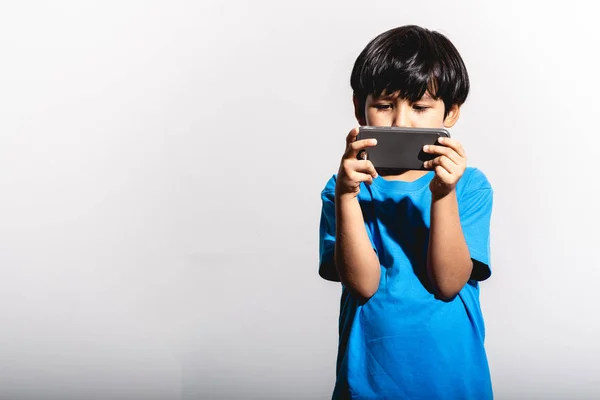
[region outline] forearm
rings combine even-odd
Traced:
[[[336,228],[335,263],[341,282],[350,290],[361,297],[367,299],[374,295],[379,286],[380,274],[380,266],[378,258],[372,246],[368,236],[359,202],[355,197],[336,197]]]
[[[431,221],[427,263],[429,276],[438,293],[442,298],[449,299],[455,296],[464,286],[470,277],[473,266],[469,250],[466,243],[460,221],[456,193],[454,190],[447,195],[438,199],[432,199],[431,212]]]

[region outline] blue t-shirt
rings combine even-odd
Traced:
[[[390,181],[378,176],[371,185],[362,183],[358,197],[363,214],[368,235],[380,261],[381,275],[378,291],[363,304],[342,285],[339,325],[339,342],[334,399],[470,399],[485,400],[493,398],[490,374],[484,345],[485,329],[479,302],[479,282],[490,277],[490,222],[492,207],[493,189],[485,176],[479,169],[468,167],[456,187],[461,225],[474,265],[471,278],[458,295],[448,302],[436,297],[427,276],[426,265],[430,219],[431,194],[429,184],[435,173],[430,172],[413,182]],[[335,241],[335,174],[328,182],[321,195],[323,204],[320,225],[320,275],[325,279],[339,281],[333,260]]]

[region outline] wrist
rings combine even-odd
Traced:
[[[432,205],[435,203],[451,201],[455,201],[457,197],[455,188],[453,188],[446,191],[436,190],[437,191],[431,190],[432,196]]]
[[[336,203],[341,204],[350,203],[358,200],[356,194],[352,193],[339,193],[336,191],[335,195],[335,199]]]

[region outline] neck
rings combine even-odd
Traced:
[[[426,175],[430,171],[426,170],[397,170],[395,171],[389,171],[383,172],[377,171],[379,175],[383,178],[387,180],[403,181],[410,182],[414,181]]]

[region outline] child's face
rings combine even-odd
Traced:
[[[418,101],[414,103],[401,99],[397,93],[376,97],[369,95],[366,100],[365,109],[365,120],[359,120],[359,123],[371,126],[391,126],[421,128],[450,128],[456,123],[459,113],[459,106],[453,106],[449,111],[448,115],[444,118],[445,108],[444,102],[441,99],[435,100],[427,93]]]

